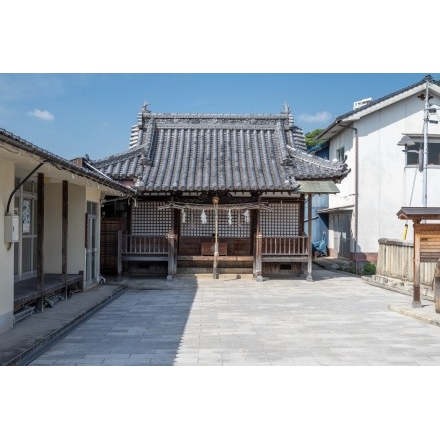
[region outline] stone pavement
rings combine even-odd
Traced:
[[[28,360],[60,339],[72,328],[87,318],[97,310],[122,293],[126,287],[125,283],[110,282],[107,284],[99,285],[85,292],[76,293],[66,301],[60,301],[52,308],[46,308],[43,313],[36,313],[15,324],[14,328],[7,332],[0,335],[0,365],[25,365]]]
[[[434,303],[423,299],[421,309],[412,309],[410,296],[369,285],[360,278],[343,272],[329,271],[318,267],[313,272],[314,282],[307,282],[304,277],[270,277],[261,282],[245,279],[226,278],[217,280],[210,278],[179,277],[170,282],[163,278],[132,278],[119,282],[111,281],[59,303],[40,314],[35,314],[16,324],[15,328],[0,336],[0,362],[4,365],[234,365],[440,365],[440,315],[435,313]]]

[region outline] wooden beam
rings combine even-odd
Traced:
[[[312,274],[312,196],[314,196],[310,193],[308,193],[308,248],[308,265],[306,281],[313,281]]]
[[[415,220],[414,223],[414,270],[413,293],[413,297],[412,308],[420,308],[422,307],[420,299],[420,233],[417,231],[419,222],[421,220]]]
[[[63,180],[62,185],[62,280],[65,284],[65,299],[67,299],[67,262],[68,230],[68,182],[65,180]]]
[[[255,216],[253,227],[255,231],[255,236],[254,259],[254,276],[256,277],[256,281],[263,281],[262,266],[262,232],[260,228],[260,210],[256,210],[254,218]],[[252,220],[252,215],[251,218]]]
[[[117,249],[117,279],[120,280],[122,279],[122,230],[118,230],[117,235],[118,246]]]
[[[175,224],[175,209],[171,209],[171,223],[172,227],[167,236],[168,242],[168,270],[167,281],[173,281],[176,269],[176,264],[175,259],[176,255],[176,251],[175,247],[176,243]]]
[[[44,286],[44,204],[45,200],[44,183],[44,173],[38,173],[37,205],[37,289],[41,292],[41,296],[38,302],[37,307],[40,312],[43,312],[44,308],[44,300],[43,296]]]

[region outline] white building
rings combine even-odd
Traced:
[[[427,207],[440,206],[440,123],[440,111],[440,87],[429,75],[419,82],[378,99],[374,99],[339,117],[321,133],[318,139],[329,141],[329,159],[344,160],[352,171],[339,185],[340,193],[329,196],[329,208],[321,211],[329,214],[328,246],[331,256],[344,257],[356,262],[377,260],[379,238],[402,239],[405,223],[396,216],[401,207],[421,207],[426,193]],[[417,152],[426,143],[428,147],[426,171],[419,171]],[[412,225],[410,221],[406,240],[413,241]],[[408,136],[410,145],[398,145],[404,135]],[[425,174],[427,178],[425,189],[423,183]],[[426,90],[429,96],[425,101]]]
[[[100,271],[100,226],[101,200],[107,195],[127,197],[132,191],[101,174],[81,159],[74,163],[52,154],[4,130],[0,129],[0,219],[0,334],[10,330],[15,322],[14,312],[23,305],[39,299],[39,293],[51,288],[50,283],[56,288],[76,279],[84,290],[97,283]],[[17,298],[18,285],[23,293],[22,298]]]

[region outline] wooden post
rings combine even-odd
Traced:
[[[167,234],[168,244],[168,271],[167,280],[171,282],[174,278],[175,272],[175,236],[174,229],[173,229]]]
[[[440,313],[440,258],[439,258],[436,263],[434,275],[433,289],[434,293],[434,299],[435,311],[436,313]]]
[[[117,279],[120,280],[122,279],[122,230],[118,230],[117,233],[118,240],[117,255]]]
[[[37,193],[38,197],[37,202],[37,289],[41,291],[41,296],[37,303],[37,307],[38,311],[43,312],[44,308],[43,294],[44,288],[44,201],[45,203],[44,196],[45,198],[44,189],[44,173],[38,173],[38,188]]]
[[[312,274],[312,194],[308,192],[308,267],[306,280],[309,281],[313,281]]]
[[[62,185],[62,280],[65,284],[65,299],[67,299],[67,254],[68,232],[68,182],[65,180],[63,180]]]
[[[257,232],[255,236],[255,256],[254,273],[255,278],[256,276],[256,281],[263,281],[262,270],[262,234],[258,224]]]
[[[420,308],[422,307],[420,299],[420,227],[419,229],[420,224],[420,220],[414,220],[414,270],[413,293],[413,297],[412,308]]]
[[[257,209],[250,212],[254,212],[254,214],[251,218],[252,219],[251,230],[255,231],[254,261],[254,276],[256,277],[256,281],[263,281],[262,268],[262,240],[263,236],[260,227],[260,208]]]
[[[218,208],[219,198],[215,195],[212,200],[214,206],[215,220],[214,218],[215,223],[214,244],[214,251],[213,272],[213,279],[218,279],[218,274],[217,269],[219,252],[218,249]]]

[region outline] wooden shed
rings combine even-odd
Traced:
[[[397,214],[399,219],[408,220],[412,220],[414,229],[414,260],[413,301],[412,306],[416,308],[422,307],[420,299],[420,262],[439,262],[440,258],[440,207],[402,207]],[[436,307],[436,311],[440,314],[440,291],[440,283],[438,271],[437,269],[434,281],[434,296]]]

